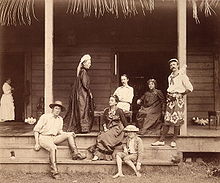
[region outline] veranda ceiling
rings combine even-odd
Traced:
[[[67,0],[63,1],[66,5],[66,10],[63,14],[71,14],[73,15],[81,13],[85,17],[91,16],[95,16],[98,18],[106,14],[111,14],[116,17],[123,16],[125,17],[130,16],[134,16],[138,14],[142,14],[145,16],[147,16],[146,12],[153,11],[156,7],[155,8],[156,1],[161,1],[165,3],[169,1],[178,1],[176,0]],[[19,25],[31,25],[32,21],[37,19],[35,12],[35,7],[36,1],[44,1],[42,0],[0,0],[0,24],[4,26]],[[192,7],[193,15],[194,20],[199,24],[198,11],[204,12],[206,16],[208,16],[216,12],[213,10],[217,7],[219,0],[187,0],[189,5]],[[61,0],[53,0],[56,2]]]

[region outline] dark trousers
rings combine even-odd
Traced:
[[[160,137],[159,141],[164,141],[167,134],[168,134],[170,127],[169,125],[164,125],[162,131],[161,137]],[[172,141],[176,141],[177,137],[177,135],[178,135],[180,130],[180,126],[174,126],[174,132],[173,136]]]

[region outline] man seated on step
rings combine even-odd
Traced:
[[[122,171],[122,160],[133,169],[138,178],[139,177],[142,176],[141,175],[139,171],[141,168],[141,164],[143,153],[143,143],[141,138],[137,136],[137,133],[139,130],[136,126],[132,125],[128,125],[124,130],[126,133],[127,131],[127,138],[126,138],[124,143],[123,144],[123,152],[118,152],[116,155],[116,160],[117,164],[118,172],[117,174],[113,176],[113,178],[124,177],[124,175]],[[136,167],[135,165],[136,162]]]
[[[68,141],[69,147],[72,153],[72,159],[75,160],[81,160],[86,158],[86,156],[79,153],[76,145],[74,137],[76,137],[75,133],[73,132],[63,132],[62,127],[63,129],[63,119],[60,115],[59,117],[60,112],[65,110],[65,107],[63,106],[61,101],[56,101],[56,102],[49,105],[49,106],[52,110],[52,112],[47,114],[42,115],[34,128],[35,143],[35,150],[38,151],[41,147],[49,151],[49,157],[51,165],[53,178],[57,178],[59,174],[58,175],[58,170],[56,164],[56,157],[57,147],[56,145],[66,140]]]

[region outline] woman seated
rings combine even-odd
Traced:
[[[109,107],[104,110],[103,119],[103,124],[104,132],[101,132],[101,133],[97,138],[96,144],[88,149],[94,156],[92,160],[95,161],[100,159],[109,160],[113,160],[112,155],[115,148],[115,146],[120,145],[124,137],[124,133],[123,130],[127,123],[126,119],[124,115],[123,110],[117,107],[117,104],[119,100],[117,96],[115,95],[110,97],[109,102]]]
[[[149,89],[141,98],[137,100],[137,104],[141,105],[141,107],[138,112],[137,117],[137,119],[139,126],[141,129],[139,133],[141,135],[145,134],[147,131],[151,131],[151,130],[156,132],[161,126],[162,111],[164,111],[165,107],[165,98],[163,94],[160,90],[156,89],[157,83],[155,79],[149,79],[147,82]]]

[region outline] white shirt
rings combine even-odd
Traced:
[[[184,73],[179,72],[177,76],[173,77],[173,73],[172,72],[168,78],[168,87],[167,92],[172,93],[176,92],[179,93],[183,93],[187,90],[191,91],[191,92],[193,91],[193,87],[190,81],[189,80],[188,76]],[[172,81],[173,79],[173,83]]]
[[[47,114],[43,114],[38,121],[34,128],[34,132],[38,132],[43,135],[58,135],[58,133],[62,130],[63,126],[63,118],[59,116],[55,118],[53,114],[51,113]]]
[[[119,103],[117,104],[117,108],[118,107],[125,111],[129,111],[130,109],[130,105],[132,102],[134,95],[134,91],[132,87],[128,86],[121,86],[119,87],[115,90],[115,91],[113,95],[117,95],[119,98]]]

